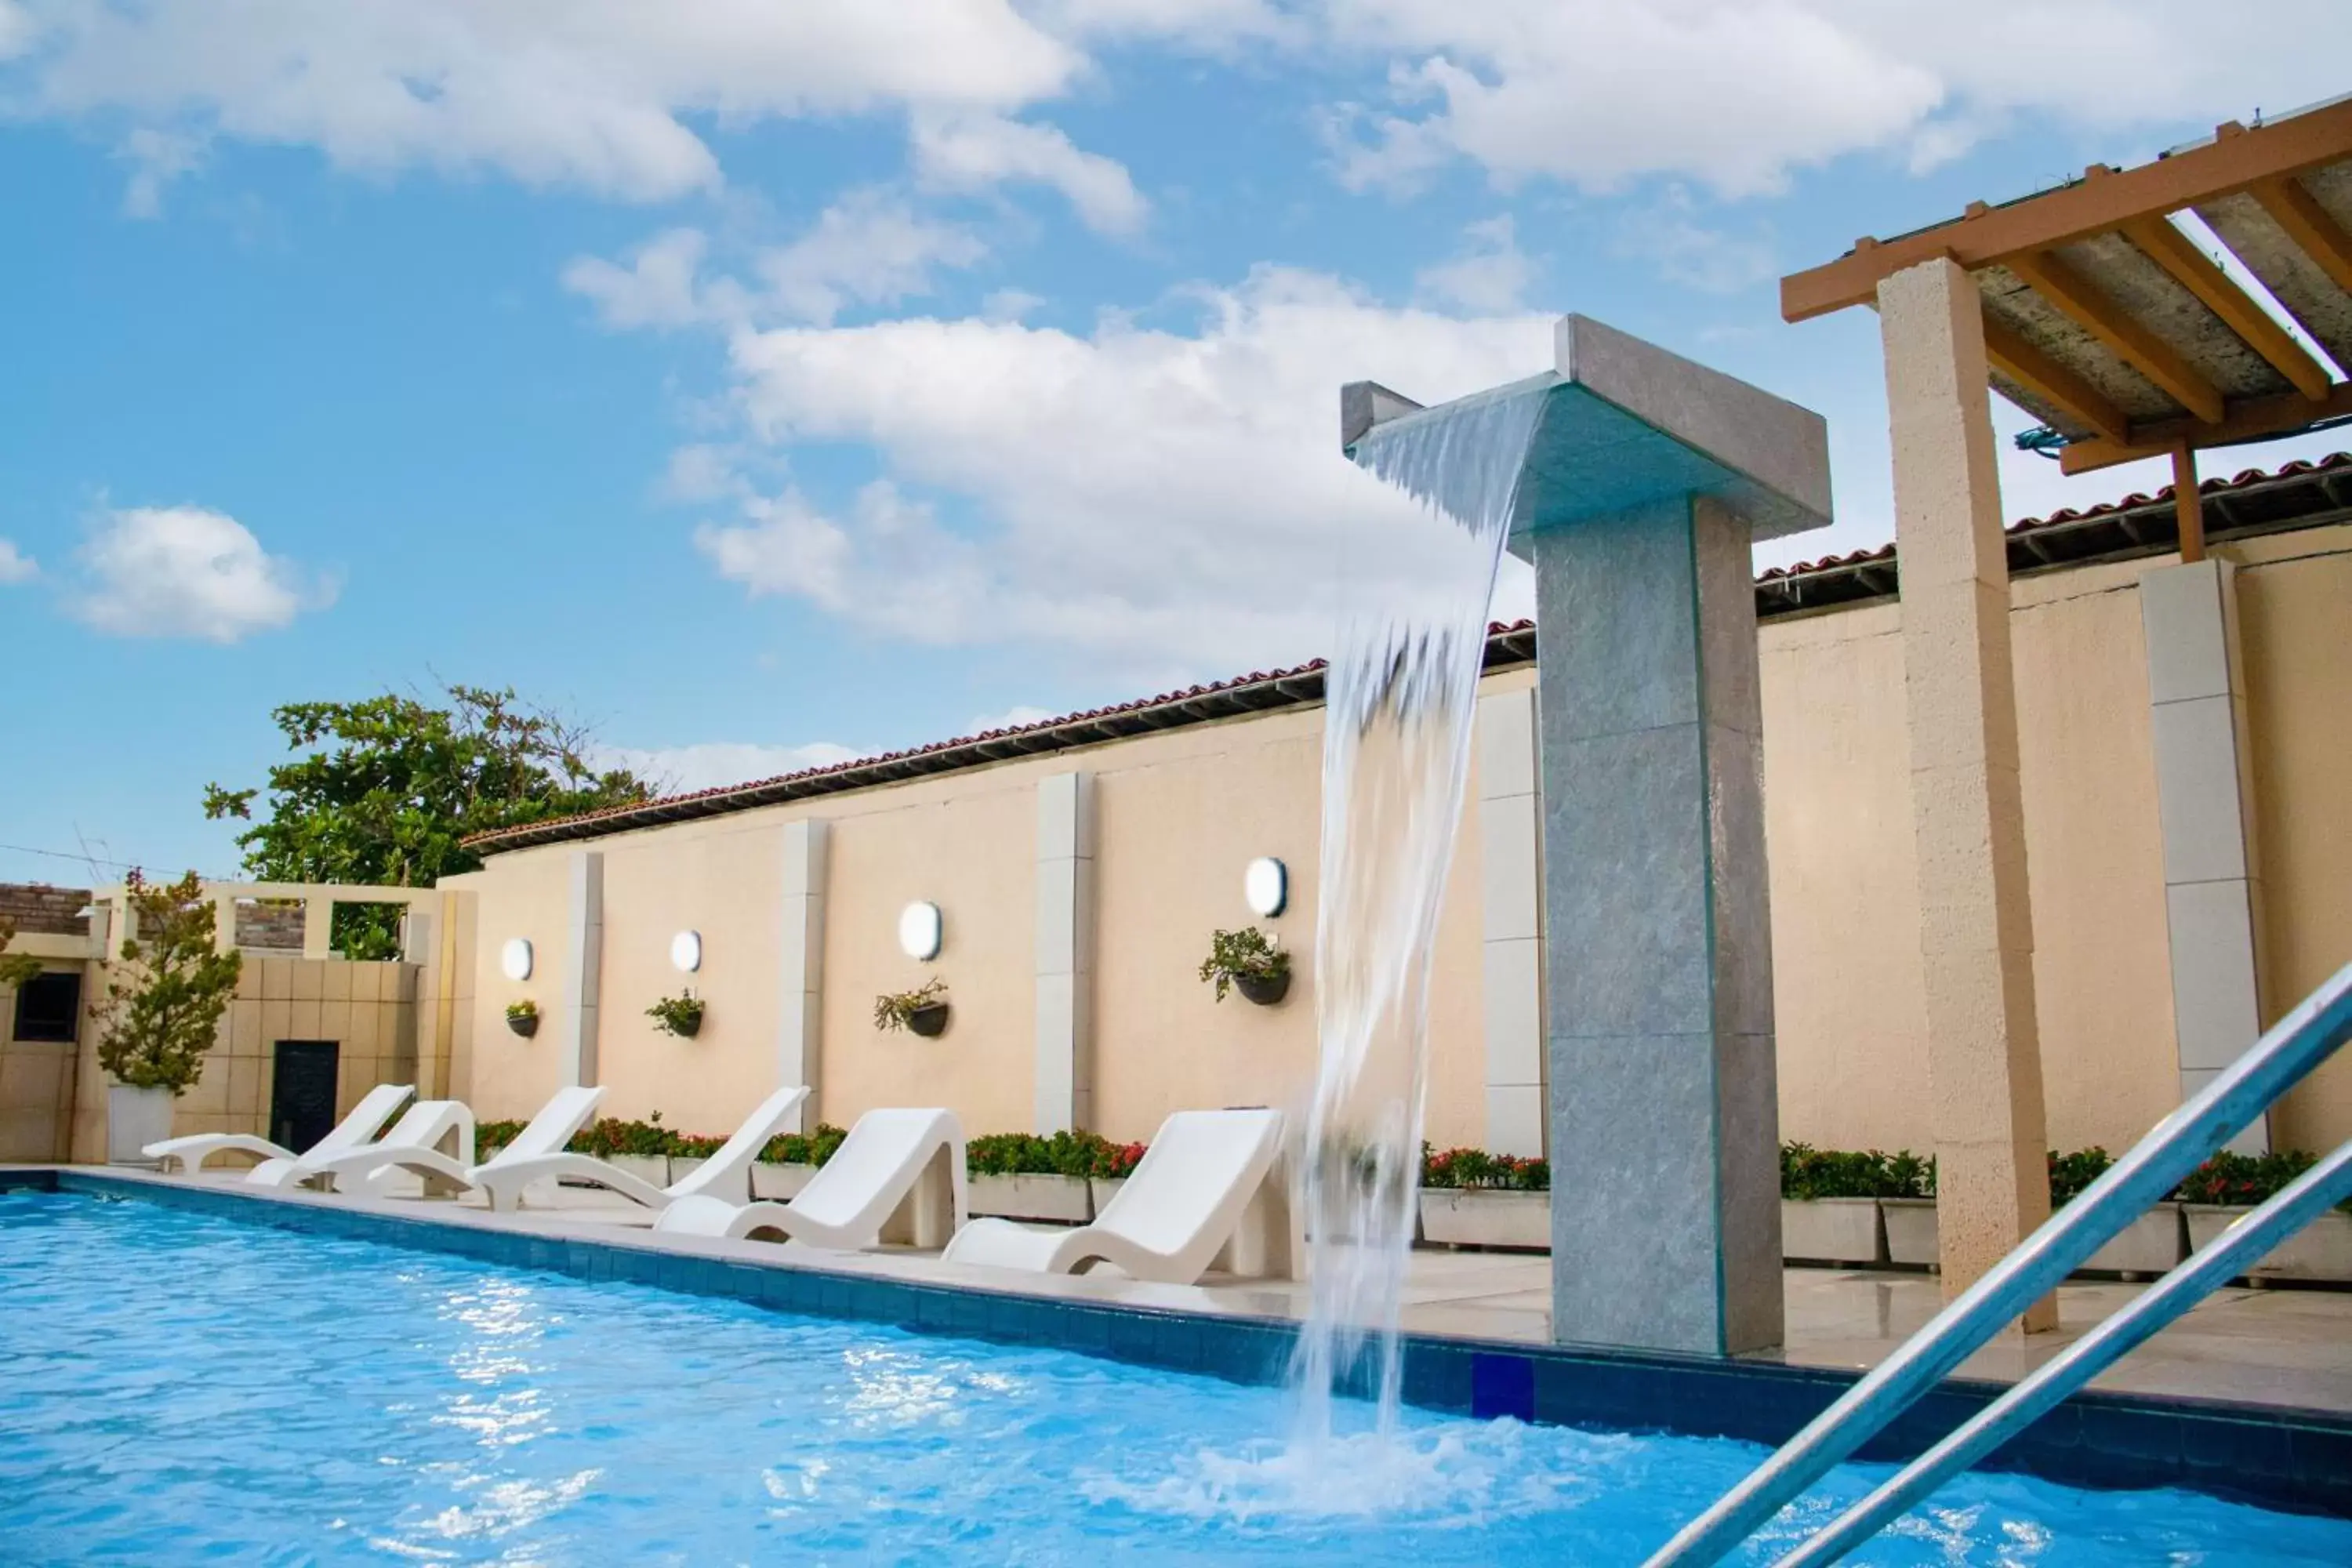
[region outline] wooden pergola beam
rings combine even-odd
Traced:
[[[2328,372],[2247,293],[2238,286],[2179,228],[2163,217],[2150,216],[2126,225],[2122,232],[2132,244],[2210,308],[2223,323],[2307,398],[2317,401],[2326,397],[2330,383]]]
[[[2352,292],[2352,237],[2294,179],[2283,176],[2253,184],[2250,193],[2294,244],[2320,266],[2338,287]]]
[[[2184,437],[2201,449],[2298,431],[2313,424],[2338,417],[2352,417],[2352,383],[2338,383],[2331,388],[2326,397],[2316,404],[2296,392],[2240,402],[2216,425],[2181,418],[2136,425],[2124,443],[2102,437],[2071,443],[2060,451],[2062,471],[2070,476],[2142,458],[2166,456]]]
[[[2204,422],[2216,424],[2223,417],[2224,403],[2221,391],[2167,343],[2134,320],[2052,251],[2039,251],[2010,257],[2005,264],[2047,300]]]
[[[1988,358],[2008,376],[2034,392],[2109,441],[2124,442],[2129,439],[2129,418],[2111,401],[2074,371],[2057,362],[1988,315],[1983,324]]]
[[[1971,271],[2021,252],[2047,250],[2121,227],[2137,217],[2178,211],[2352,155],[2352,100],[2250,129],[2231,123],[2221,126],[2213,142],[2132,169],[2094,178],[1888,241],[1863,240],[1847,256],[1782,279],[1782,315],[1792,322],[1874,300],[1879,280],[1921,261],[1946,255]]]

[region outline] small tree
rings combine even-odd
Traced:
[[[102,1068],[127,1087],[168,1089],[177,1097],[197,1081],[241,973],[242,957],[236,950],[215,951],[215,907],[203,898],[195,872],[169,884],[149,884],[135,868],[127,879],[126,892],[135,928],[118,951],[123,968],[110,978],[104,1000],[90,1010],[101,1031],[97,1052]]]
[[[42,966],[38,959],[29,954],[9,953],[6,950],[15,939],[16,929],[14,921],[5,916],[0,916],[0,985],[20,987],[42,972]]]

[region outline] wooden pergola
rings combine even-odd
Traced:
[[[2336,366],[2352,365],[2352,97],[2252,127],[2225,122],[2210,139],[2126,171],[2095,164],[2066,185],[2000,205],[1974,203],[1958,217],[1891,239],[1863,238],[1843,258],[1781,280],[1783,318],[1793,322],[1874,300],[1881,280],[1921,262],[1947,257],[1971,275],[1981,299],[1991,384],[2064,438],[2059,459],[2069,475],[2168,453],[2173,459],[2183,560],[2202,558],[2203,538],[2194,454],[2200,449],[2290,435],[2352,416],[2352,390],[2172,221],[2173,214],[2194,213]]]

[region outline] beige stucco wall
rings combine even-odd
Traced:
[[[2352,959],[2352,527],[2336,527],[2258,540],[2229,552],[2242,564],[2238,579],[2241,649],[2249,692],[2257,865],[2263,879],[2261,939],[2267,1023]],[[2352,1058],[2341,1053],[2284,1101],[2272,1121],[2274,1146],[2326,1151],[2352,1136]]]

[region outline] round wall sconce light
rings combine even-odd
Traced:
[[[670,960],[674,967],[682,972],[690,973],[698,970],[702,960],[702,942],[698,931],[689,930],[677,931],[672,938],[669,950]]]
[[[527,981],[532,973],[534,954],[531,942],[519,937],[507,940],[501,948],[500,963],[502,972],[508,979],[517,982]]]
[[[1275,858],[1260,858],[1251,861],[1245,869],[1244,892],[1250,910],[1262,917],[1272,918],[1283,914],[1287,903],[1287,873],[1284,862]]]
[[[908,957],[922,961],[929,961],[937,956],[942,945],[943,925],[941,912],[936,904],[919,901],[907,905],[899,915],[898,932],[900,948]]]

